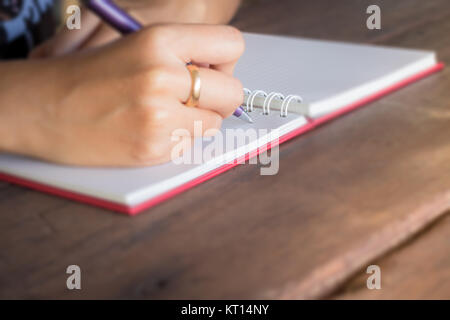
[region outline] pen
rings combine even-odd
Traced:
[[[113,1],[109,0],[84,0],[83,2],[86,6],[107,23],[118,31],[123,34],[127,34],[135,32],[141,29],[142,25],[123,10],[116,5]],[[234,111],[233,115],[249,123],[254,123],[250,116],[246,113],[241,106]]]

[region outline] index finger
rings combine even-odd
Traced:
[[[164,39],[164,43],[168,46],[178,59],[180,63],[185,63],[189,62],[210,64],[215,69],[229,73],[234,67],[237,61],[243,53],[245,48],[244,40],[241,32],[237,29],[231,26],[223,25],[183,24],[172,24],[170,25],[164,25],[156,26],[155,33],[159,32]]]

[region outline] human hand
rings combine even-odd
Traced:
[[[243,52],[244,44],[241,33],[233,27],[205,25],[155,25],[123,38],[107,46],[54,59],[41,60],[42,72],[27,83],[27,87],[39,92],[30,102],[24,96],[23,107],[19,110],[15,104],[11,109],[17,127],[26,129],[18,132],[15,147],[12,151],[66,164],[102,166],[136,166],[157,164],[169,160],[173,142],[170,135],[177,129],[187,129],[192,136],[180,138],[190,142],[194,137],[194,121],[202,121],[203,130],[220,127],[222,119],[231,115],[243,100],[242,84],[232,74],[236,62]],[[210,68],[199,67],[202,84],[201,95],[198,108],[187,107],[182,103],[188,99],[191,89],[191,76],[185,65],[190,61]],[[37,61],[30,61],[36,65]]]

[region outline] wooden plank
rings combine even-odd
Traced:
[[[403,34],[410,30],[414,29],[418,32],[411,33],[411,37],[417,36],[420,31],[420,27],[431,21],[442,18],[450,12],[449,3],[445,0],[431,0],[427,1],[415,0],[401,1],[379,0],[341,0],[337,2],[324,0],[310,1],[286,0],[274,1],[255,0],[244,6],[236,16],[234,24],[245,31],[262,33],[290,35],[314,38],[358,42],[372,42],[381,41],[397,34]],[[367,15],[366,10],[368,6],[374,4],[380,6],[382,19],[382,30],[368,30],[366,26]],[[439,40],[444,40],[444,36]]]
[[[336,299],[448,299],[450,295],[450,256],[449,252],[450,246],[450,216],[447,212],[445,217],[439,220],[429,228],[410,241],[399,249],[371,263],[379,266],[381,271],[381,290],[368,290],[366,283],[368,275],[365,269],[359,271],[354,279],[330,297]]]

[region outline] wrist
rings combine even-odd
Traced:
[[[51,68],[49,60],[38,60],[34,61],[17,61],[4,63],[0,64],[0,70],[3,75],[0,80],[0,137],[0,150],[8,152],[34,156],[38,156],[44,149],[44,144],[46,140],[42,129],[45,124],[45,119],[44,110],[54,104],[54,94],[57,90],[58,83],[58,79],[51,76],[55,68]]]
[[[6,62],[0,64],[0,71],[3,76],[0,79],[0,138],[0,151],[15,152],[19,152],[20,146],[20,139],[18,135],[20,125],[17,121],[17,115],[18,111],[21,107],[21,102],[19,94],[24,88],[20,77],[15,70],[20,70],[23,63],[21,62]],[[26,91],[22,93],[25,94]]]

